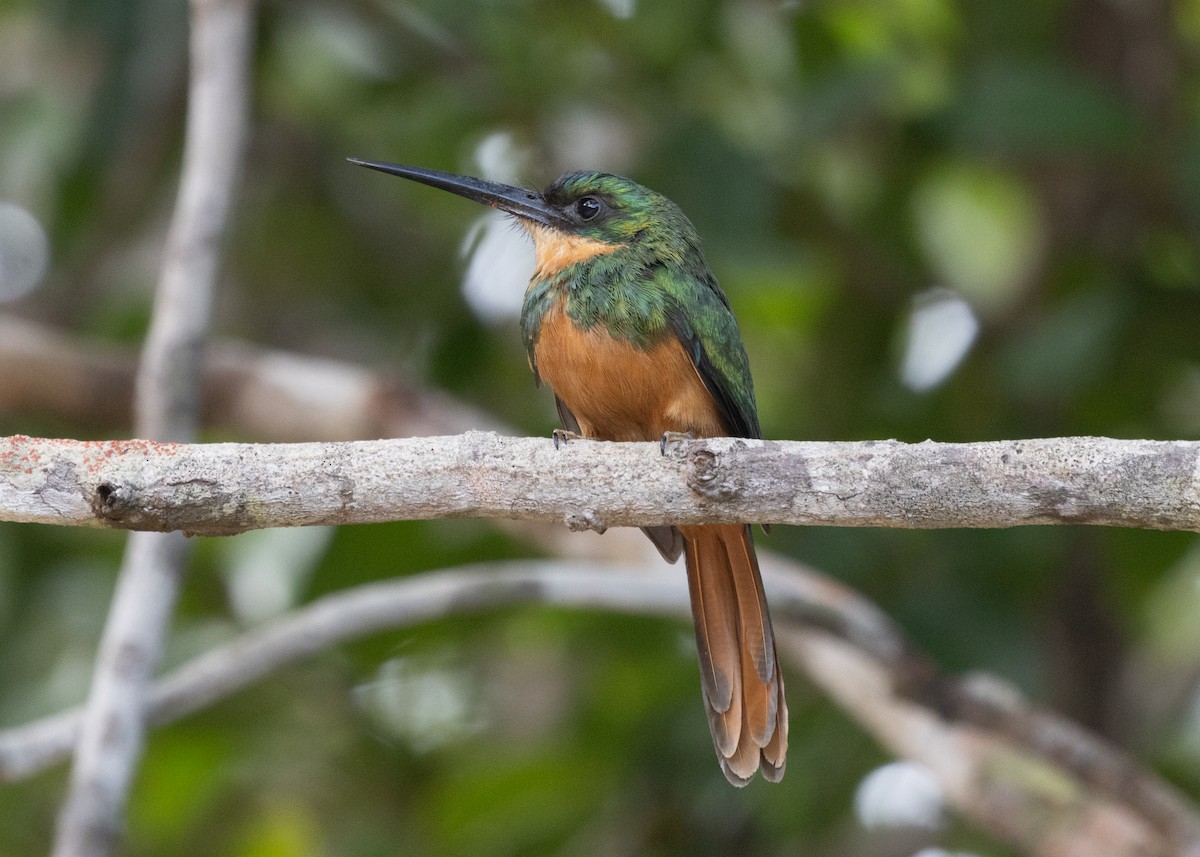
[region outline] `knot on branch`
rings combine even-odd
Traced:
[[[95,487],[89,504],[93,512],[98,518],[106,520],[119,520],[124,509],[128,508],[132,501],[134,492],[130,486],[116,484],[105,480]]]
[[[142,491],[130,484],[105,481],[98,484],[92,494],[90,505],[93,512],[98,519],[107,523],[130,529],[166,532],[173,528],[149,512],[141,501]]]
[[[589,530],[602,534],[607,530],[607,526],[593,510],[575,511],[567,512],[564,516],[564,522],[570,531],[577,532]]]
[[[107,524],[133,530],[164,532],[178,530],[191,534],[223,535],[239,532],[249,528],[244,504],[230,502],[221,496],[216,483],[208,479],[188,479],[159,486],[144,486],[133,483],[106,480],[96,485],[91,494],[89,505],[96,518]]]
[[[687,465],[687,483],[693,492],[714,500],[728,500],[742,495],[745,490],[745,483],[737,468],[730,467],[725,455],[706,442],[698,442],[691,447]],[[746,444],[738,439],[729,447],[729,451],[735,453],[745,448]]]

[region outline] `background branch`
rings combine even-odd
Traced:
[[[136,380],[135,427],[140,436],[187,442],[197,436],[200,359],[209,325],[219,254],[239,170],[248,114],[248,74],[253,22],[251,0],[192,0],[190,7],[190,80],[182,176],[156,294],[152,319]],[[76,753],[66,799],[60,811],[54,853],[58,857],[103,857],[113,852],[122,827],[129,788],[143,749],[145,690],[159,660],[188,551],[181,534],[136,533],[131,536],[99,648],[92,685],[79,730]]]
[[[380,374],[353,363],[225,340],[214,340],[204,350],[199,361],[202,423],[210,429],[257,441],[291,442],[448,434],[477,429],[513,432],[488,412],[395,374]],[[39,323],[0,312],[0,413],[46,414],[108,437],[130,434],[136,356],[130,349],[84,341]]]
[[[1033,855],[1194,855],[1200,847],[1200,815],[1180,795],[1111,746],[1052,713],[1033,709],[1015,690],[992,679],[960,681],[943,675],[905,641],[882,613],[853,593],[802,569],[771,563],[765,575],[784,654],[889,749],[934,771],[949,803],[975,823]],[[163,678],[150,694],[148,717],[159,726],[212,705],[287,665],[352,639],[433,620],[515,604],[532,603],[688,618],[687,592],[681,575],[666,566],[524,561],[478,565],[363,586],[329,596],[202,655]],[[65,713],[0,733],[0,777],[23,778],[65,757],[79,721],[78,712]]]

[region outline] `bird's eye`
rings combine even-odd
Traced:
[[[602,208],[600,201],[593,197],[585,196],[578,200],[575,205],[576,212],[581,219],[585,221],[593,219],[601,212]]]

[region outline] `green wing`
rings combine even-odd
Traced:
[[[686,277],[684,283],[672,282],[665,290],[675,298],[667,313],[670,326],[683,344],[708,390],[713,396],[732,436],[754,438],[761,436],[750,369],[738,326],[727,299],[712,274],[706,270],[701,274]],[[655,279],[670,277],[666,269],[660,268]]]

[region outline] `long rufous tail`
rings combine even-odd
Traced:
[[[731,783],[742,787],[760,768],[764,778],[775,783],[783,776],[787,744],[787,713],[782,676],[777,661],[774,638],[749,527],[736,525],[680,527],[683,538],[704,698],[712,737],[722,770]]]

